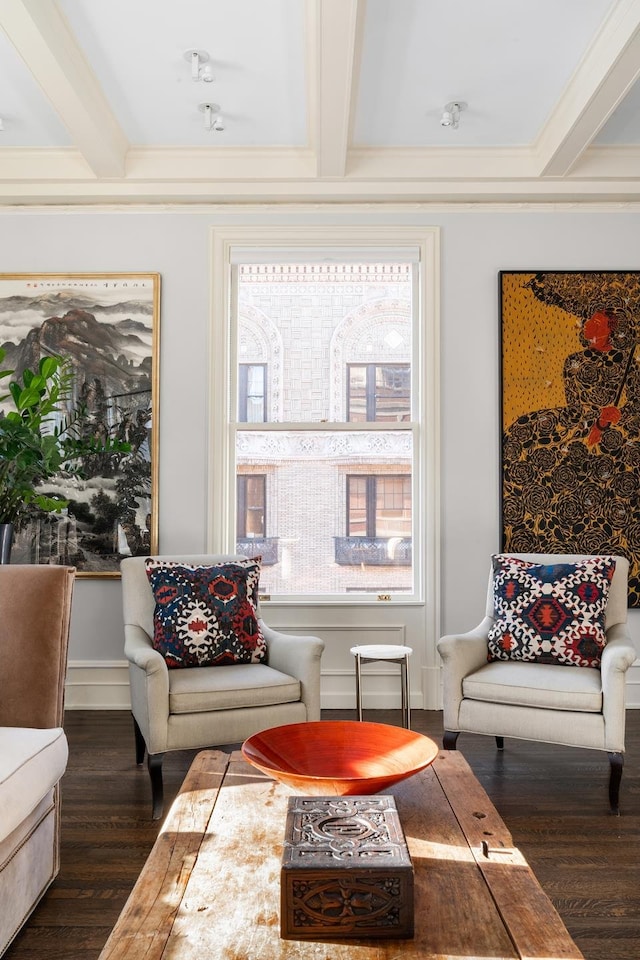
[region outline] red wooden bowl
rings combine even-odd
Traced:
[[[439,747],[426,736],[401,727],[369,722],[340,720],[297,723],[274,727],[255,734],[246,740],[241,747],[244,758],[263,772],[293,788],[296,792],[311,796],[372,794],[383,790],[428,766],[437,756]]]

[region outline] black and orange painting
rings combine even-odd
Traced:
[[[502,503],[502,549],[507,552],[610,554],[624,555],[630,560],[629,606],[640,607],[640,373],[638,343],[640,332],[640,272],[596,271],[500,272],[501,345]]]

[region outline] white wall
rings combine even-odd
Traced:
[[[632,209],[464,208],[460,210],[422,207],[337,210],[317,205],[307,211],[300,209],[158,210],[13,210],[0,213],[0,271],[5,272],[159,272],[161,276],[160,459],[160,550],[165,553],[205,551],[208,334],[210,306],[210,227],[217,223],[399,223],[441,226],[442,550],[442,633],[471,628],[480,618],[484,607],[489,555],[499,548],[499,454],[498,271],[513,269],[636,269],[640,214]],[[68,706],[127,706],[126,672],[123,666],[119,581],[79,579],[76,585],[70,653]],[[640,666],[631,670],[629,701],[640,706]],[[629,612],[632,631],[640,650],[640,610]]]

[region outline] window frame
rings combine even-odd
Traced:
[[[291,262],[292,251],[299,263],[309,262],[310,249],[320,259],[343,259],[343,251],[349,251],[351,261],[362,259],[380,260],[376,252],[382,248],[393,251],[395,262],[408,262],[402,250],[418,251],[414,300],[416,315],[411,366],[412,390],[412,420],[409,424],[378,422],[375,429],[410,429],[413,436],[414,460],[413,561],[414,591],[391,596],[397,603],[429,603],[436,623],[439,591],[439,324],[439,228],[397,225],[290,225],[261,223],[248,226],[222,225],[211,228],[213,270],[211,343],[210,358],[210,434],[208,468],[207,550],[222,552],[233,550],[236,524],[235,511],[231,506],[235,500],[235,433],[253,425],[238,423],[232,409],[237,399],[237,385],[232,376],[237,367],[236,344],[229,331],[229,318],[238,315],[230,269],[240,248],[243,262],[249,262],[243,252],[249,248],[259,251],[254,262],[264,262],[266,251],[273,262]],[[342,594],[328,596],[284,595],[273,598],[280,604],[376,604],[376,596]],[[330,423],[330,430],[370,430],[372,423]],[[291,430],[327,430],[327,423],[289,423]],[[283,430],[283,424],[262,423],[257,425],[261,430]]]

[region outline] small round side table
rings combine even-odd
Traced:
[[[373,644],[353,646],[350,651],[355,656],[356,682],[356,700],[358,720],[363,720],[361,669],[361,664],[366,662],[379,661],[400,663],[402,724],[404,728],[410,729],[410,714],[408,672],[408,659],[412,652],[412,648],[400,645],[386,645]]]

